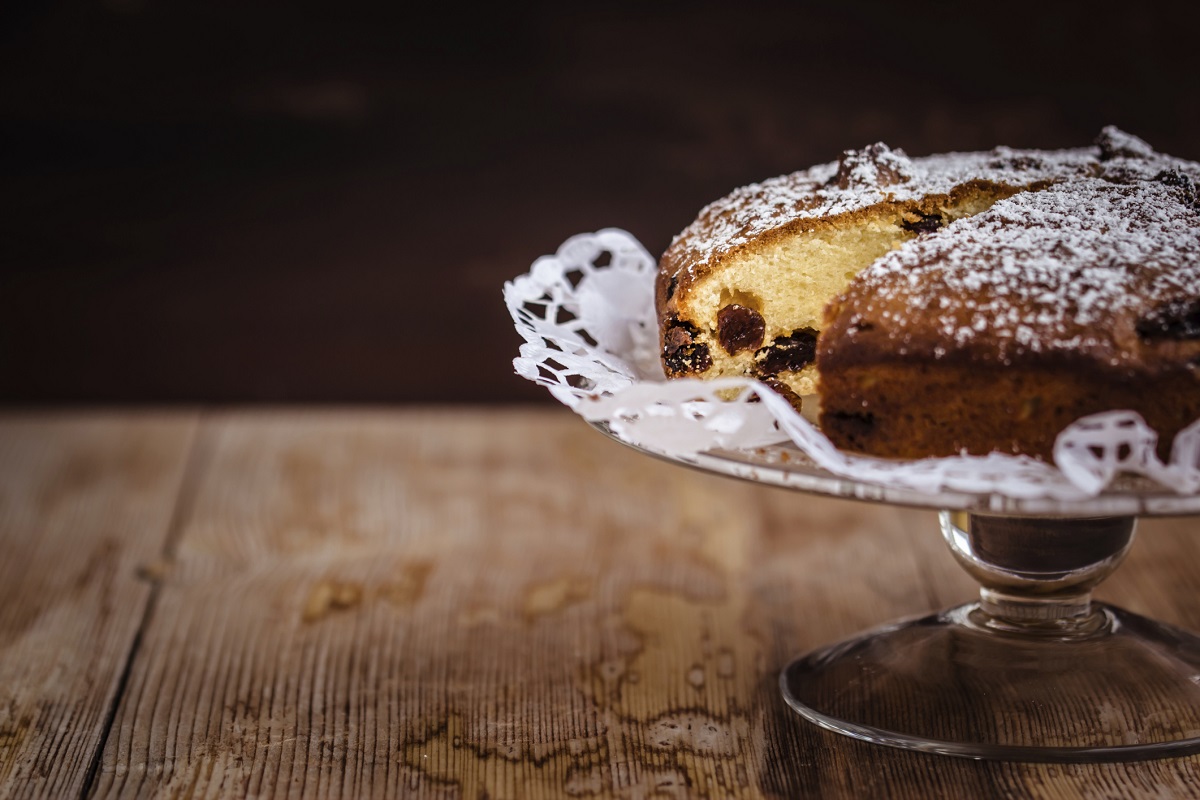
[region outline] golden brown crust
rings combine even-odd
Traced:
[[[1200,337],[1194,333],[1181,336],[1156,335],[1148,329],[1159,319],[1163,328],[1171,326],[1173,316],[1200,318],[1200,294],[1192,300],[1164,297],[1154,289],[1154,278],[1162,273],[1146,269],[1129,295],[1131,303],[1119,310],[1105,309],[1090,325],[1073,322],[1059,334],[1074,344],[1069,350],[1045,347],[1040,350],[1020,349],[988,327],[966,341],[954,342],[942,328],[927,319],[899,324],[895,321],[910,318],[917,298],[906,280],[897,279],[889,290],[876,281],[858,283],[828,306],[826,321],[818,347],[817,364],[823,376],[858,367],[875,364],[927,362],[980,369],[1024,367],[1052,369],[1093,369],[1103,371],[1109,382],[1135,382],[1185,371],[1195,382],[1195,391],[1200,394]],[[944,310],[939,320],[951,320],[958,331],[975,325],[976,313],[972,307],[957,303]]]
[[[1056,437],[1061,430],[1083,416],[1115,409],[1135,408],[1159,435],[1159,456],[1168,459],[1171,442],[1181,429],[1200,417],[1200,385],[1186,369],[1128,381],[1103,370],[1080,370],[1077,364],[1042,365],[1010,370],[984,370],[977,366],[939,362],[893,362],[878,364],[860,364],[822,374],[823,399],[821,429],[838,448],[886,457],[911,458],[995,452],[1028,454],[1051,461]]]

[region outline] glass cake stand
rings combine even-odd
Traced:
[[[842,478],[819,468],[788,444],[746,451],[710,451],[685,459],[668,457],[622,440],[602,424],[592,423],[599,431],[642,452],[713,473],[816,494],[940,510],[941,533],[959,564],[980,584],[980,599],[927,616],[894,622],[802,656],[785,667],[779,679],[783,698],[802,717],[824,728],[854,738],[899,748],[976,759],[1057,762],[1106,762],[1150,759],[1200,752],[1200,636],[1091,599],[1091,590],[1117,568],[1132,543],[1137,517],[1200,514],[1200,496],[1180,496],[1143,479],[1129,479],[1090,499],[1067,501],[950,492],[933,495]]]

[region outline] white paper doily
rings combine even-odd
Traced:
[[[659,361],[654,291],[657,262],[631,234],[615,228],[570,237],[553,256],[538,258],[529,271],[504,285],[504,299],[524,342],[514,363],[517,373],[548,388],[552,395],[591,422],[599,422],[625,442],[668,457],[694,463],[697,455],[715,450],[747,451],[789,440],[819,467],[843,478],[931,495],[946,491],[1071,501],[1096,496],[1122,474],[1144,476],[1181,495],[1200,494],[1200,419],[1177,435],[1167,464],[1156,456],[1157,435],[1132,411],[1105,412],[1077,421],[1058,435],[1052,465],[1024,456],[997,454],[900,461],[853,455],[841,451],[769,386],[748,378],[666,380]]]

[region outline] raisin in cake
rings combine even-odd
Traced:
[[[843,154],[839,161],[743,188],[705,208],[662,256],[657,288],[663,363],[668,376],[753,376],[769,383],[812,417],[819,410],[822,429],[841,448],[905,458],[996,450],[1049,457],[1058,431],[1081,416],[1109,409],[1136,409],[1158,432],[1165,447],[1180,429],[1200,416],[1200,215],[1196,194],[1200,165],[1156,153],[1140,139],[1107,127],[1093,147],[1059,151],[997,150],[910,158],[881,144]]]

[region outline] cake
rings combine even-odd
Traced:
[[[819,424],[835,445],[848,450],[901,458],[999,451],[1050,458],[1057,433],[1077,418],[1104,410],[1133,409],[1159,433],[1163,453],[1178,430],[1200,417],[1200,164],[1157,153],[1145,141],[1109,126],[1091,147],[1051,151],[1006,149],[911,158],[881,143],[843,154],[837,161],[739,189],[703,209],[696,220],[676,237],[661,259],[656,291],[663,368],[669,377],[749,376],[765,381]]]

